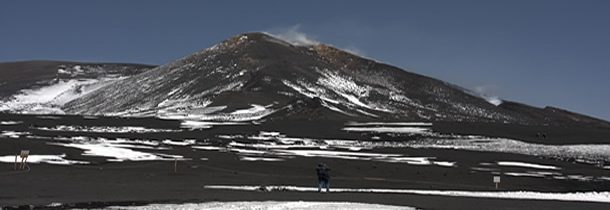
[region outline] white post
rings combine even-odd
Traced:
[[[174,171],[174,173],[177,173],[177,164],[178,160],[179,159],[175,158]]]

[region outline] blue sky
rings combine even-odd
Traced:
[[[49,1],[8,0],[0,2],[0,61],[28,60],[33,59],[161,64],[210,46],[230,36],[249,31],[283,31],[295,29],[319,41],[354,51],[375,59],[494,96],[542,107],[550,105],[610,120],[610,1],[601,0],[565,1],[561,0],[451,1],[356,1],[245,1],[153,1],[67,1],[63,0]]]

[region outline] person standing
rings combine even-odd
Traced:
[[[325,188],[327,193],[328,191],[329,193],[330,177],[330,173],[329,175],[330,168],[328,168],[326,164],[322,163],[319,163],[317,167],[315,169],[317,174],[318,180],[318,192],[321,192],[322,188]]]

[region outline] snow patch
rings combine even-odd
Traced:
[[[519,162],[511,161],[499,161],[498,160],[497,165],[502,166],[508,166],[521,167],[539,169],[558,170],[562,169],[560,168],[555,166],[538,164],[530,163]]]
[[[221,113],[218,111],[224,110],[227,106],[220,106],[218,110],[214,110],[214,112],[201,112],[197,113],[186,111],[175,111],[162,110],[158,112],[156,116],[162,119],[183,120],[187,121],[186,126],[193,126],[197,129],[197,126],[201,126],[201,128],[207,128],[207,124],[206,126],[205,123],[198,124],[193,121],[198,121],[202,122],[209,121],[232,122],[240,122],[258,120],[263,118],[277,111],[276,109],[270,109],[274,104],[264,106],[253,104],[251,108],[238,110],[230,113]]]
[[[182,128],[195,130],[193,129],[206,129],[211,128],[216,125],[244,125],[247,123],[233,122],[220,122],[206,121],[202,121],[184,120],[186,121],[182,121],[180,127]]]
[[[289,158],[294,156],[331,158],[351,160],[357,160],[374,161],[394,163],[402,163],[414,165],[419,165],[449,167],[455,167],[457,163],[446,161],[436,161],[436,157],[412,157],[395,154],[389,154],[365,152],[360,152],[364,149],[370,149],[372,148],[361,144],[361,141],[346,140],[330,140],[292,137],[288,137],[278,132],[261,131],[257,136],[248,136],[234,135],[235,136],[222,135],[216,136],[223,139],[240,139],[240,142],[231,141],[226,147],[225,151],[236,152],[248,156],[259,156],[285,158]],[[243,140],[255,141],[253,142],[243,142]]]
[[[65,114],[59,107],[71,101],[94,91],[107,85],[114,81],[123,79],[126,77],[112,78],[108,78],[92,79],[80,79],[62,80],[50,85],[35,89],[29,89],[21,90],[19,94],[13,95],[9,101],[3,101],[0,105],[0,111],[9,111],[21,113],[42,113]]]
[[[76,80],[71,80],[65,81],[61,80],[55,84],[37,89],[30,89],[22,90],[21,94],[14,96],[15,98],[14,103],[24,103],[22,104],[31,103],[42,103],[49,102],[59,96],[63,93],[68,91],[74,88],[78,85],[91,84],[97,81],[95,80],[86,80],[82,81]]]
[[[283,156],[290,155],[306,157],[314,157],[331,158],[351,160],[360,160],[375,161],[395,163],[403,163],[411,165],[434,165],[447,167],[451,167],[455,166],[455,162],[449,162],[441,161],[437,162],[431,160],[435,158],[427,157],[409,157],[396,154],[369,153],[361,152],[328,151],[324,150],[273,150],[280,153],[276,153],[276,155]]]
[[[110,157],[114,159],[108,159],[108,161],[116,162],[131,161],[138,161],[161,160],[168,160],[183,159],[183,156],[177,156],[161,154],[155,154],[137,151],[130,149],[124,148],[108,143],[48,143],[54,145],[76,148],[84,150],[83,155],[88,156],[93,156]]]
[[[32,134],[28,132],[7,131],[2,131],[2,133],[0,133],[0,137],[17,138],[21,137],[20,136]]]
[[[278,158],[260,157],[242,156],[240,158],[241,161],[264,161],[271,162],[284,161],[284,159]]]
[[[503,174],[508,176],[523,177],[538,177],[536,178],[546,177],[542,174],[530,173],[514,172],[506,172]]]
[[[202,150],[203,150],[220,151],[225,149],[224,147],[210,146],[192,146],[192,148]]]
[[[436,161],[432,163],[439,166],[448,167],[454,167],[456,166],[456,162],[440,161]]]
[[[414,210],[417,208],[410,207],[373,204],[360,203],[342,202],[326,202],[304,201],[236,201],[232,202],[219,202],[197,203],[175,204],[152,204],[144,206],[116,206],[108,207],[108,209],[158,210],[162,209],[177,210],[195,210],[199,209],[216,210],[225,210],[229,209],[236,210],[305,210],[334,209],[332,210],[375,210],[379,209],[394,210]]]
[[[191,139],[189,140],[180,141],[176,141],[169,139],[165,139],[167,140],[163,140],[162,143],[167,145],[182,146],[187,146],[192,145],[196,143],[196,140]]]
[[[24,123],[21,121],[0,121],[0,125],[16,125]]]
[[[85,161],[78,161],[65,159],[66,155],[62,154],[63,155],[29,155],[26,161],[28,163],[43,163],[59,165],[64,165],[85,164],[89,164],[89,162]],[[8,156],[0,156],[0,162],[9,163],[14,163],[15,161],[15,155],[10,155]],[[19,161],[22,159],[20,158],[17,160]]]
[[[546,200],[572,201],[581,202],[593,202],[610,203],[610,192],[605,191],[599,192],[573,192],[565,193],[543,192],[521,191],[466,191],[444,190],[425,190],[403,189],[373,189],[351,188],[331,188],[331,192],[365,193],[387,193],[406,194],[429,195],[441,196],[462,197],[491,198],[503,199]],[[314,187],[282,186],[239,186],[217,185],[209,185],[203,187],[207,189],[230,190],[253,191],[259,191],[263,189],[266,191],[282,191],[305,192],[317,192],[318,188]]]
[[[593,144],[589,145],[585,144],[577,145],[549,145],[530,143],[511,139],[475,137],[467,139],[460,138],[454,139],[428,139],[412,141],[396,144],[393,147],[427,148],[450,149],[475,151],[498,152],[519,154],[548,157],[553,158],[574,158],[580,162],[589,162],[602,160],[606,161],[610,161],[610,145],[606,144]]]
[[[171,132],[180,132],[180,130],[164,129],[159,129],[147,128],[136,126],[112,127],[114,126],[76,126],[62,125],[58,125],[54,127],[37,127],[36,129],[40,130],[51,131],[56,131],[79,132],[102,133],[150,133]]]
[[[265,106],[263,106],[255,104],[251,104],[252,107],[247,109],[236,110],[236,111],[229,113],[233,115],[245,114],[249,114],[261,112],[266,110]]]
[[[433,125],[432,123],[420,122],[349,122],[345,124],[349,126],[416,126],[429,127]]]
[[[341,130],[359,132],[366,132],[387,133],[405,133],[418,134],[427,133],[430,131],[428,128],[416,127],[346,127]]]

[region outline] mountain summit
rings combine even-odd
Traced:
[[[402,70],[398,68],[361,57],[325,44],[298,46],[264,33],[246,33],[231,38],[204,50],[123,80],[117,81],[66,104],[62,109],[68,113],[79,114],[132,116],[152,116],[174,119],[241,121],[259,120],[264,118],[335,119],[357,120],[362,119],[497,122],[532,124],[552,123],[560,117],[567,122],[579,122],[582,116],[547,115],[548,110],[525,106],[497,106],[464,89],[442,81]]]

